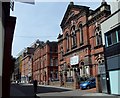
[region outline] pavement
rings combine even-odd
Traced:
[[[64,89],[65,91],[65,89],[69,91],[58,92],[60,91],[56,92],[58,91],[54,92],[40,93],[35,94],[41,98],[45,97],[46,98],[48,96],[69,96],[70,98],[76,96],[110,96],[108,97],[112,96],[113,96],[113,95],[101,93],[97,93],[95,88],[88,90],[81,90],[79,89],[75,90],[71,88],[61,87],[46,85],[37,85],[40,86],[42,89],[42,87],[49,88],[53,88]],[[26,96],[26,94],[18,89],[16,88],[18,87],[12,87],[11,85],[11,96]],[[22,85],[29,86],[33,84],[19,84]]]

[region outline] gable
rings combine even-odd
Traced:
[[[89,7],[77,5],[71,5],[69,4],[67,9],[63,18],[60,26],[61,26],[62,29],[66,24],[67,23],[72,20],[75,16],[79,15],[83,10],[88,10],[89,8]]]

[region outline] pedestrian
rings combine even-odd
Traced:
[[[37,92],[37,80],[34,80],[33,82],[34,90],[35,95]]]

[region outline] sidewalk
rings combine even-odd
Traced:
[[[74,90],[71,88],[63,87],[50,85],[38,85],[38,86],[51,87],[58,88],[65,89]]]
[[[96,88],[91,89],[87,90],[83,90],[77,89],[77,90],[70,88],[62,87],[47,85],[39,85],[37,86],[46,87],[60,88],[63,89],[67,89],[70,91],[60,92],[52,92],[42,93],[38,93],[37,96],[115,96],[113,95],[101,93],[97,93],[96,91]],[[13,96],[27,96],[25,94],[15,87],[12,87],[11,85],[11,90],[10,95]],[[23,85],[33,85],[31,84],[20,84]]]
[[[101,93],[90,93],[82,95],[83,96],[115,96],[113,95]]]
[[[96,90],[96,88],[91,89],[87,90],[83,90],[79,89],[76,90],[71,88],[62,87],[47,85],[38,85],[40,86],[49,87],[60,88],[65,89],[69,89],[72,91],[67,91],[70,93],[65,92],[61,92],[61,94],[60,93],[56,93],[56,96],[60,96],[62,93],[62,95],[67,96],[115,96],[113,95],[101,93],[97,93]],[[50,93],[46,94],[46,96],[50,96],[55,94],[53,93]],[[39,94],[37,95],[41,95],[43,94]],[[82,92],[82,95],[81,94]],[[69,95],[67,95],[67,94],[68,94]]]

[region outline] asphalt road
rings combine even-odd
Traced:
[[[33,85],[25,84],[18,84],[20,85],[16,84],[11,84],[11,96],[34,96],[35,94],[34,95],[34,90]],[[61,92],[73,91],[71,90],[73,89],[68,89],[64,88],[54,87],[42,86],[38,86],[37,91],[36,95],[37,94],[39,97],[41,93],[43,95],[44,95],[52,93],[52,96],[57,94],[54,93],[58,92],[56,93]]]
[[[56,87],[44,85],[39,85],[38,88],[36,95],[39,97],[37,98],[59,98],[57,97],[62,98],[74,98],[78,97],[79,98],[81,95],[81,97],[85,95],[88,96],[108,96],[108,95],[97,93],[93,93],[87,92],[83,90],[75,90],[67,88]],[[29,84],[18,84],[20,85],[15,84],[11,84],[11,98],[16,98],[16,96],[23,97],[27,98],[25,97],[32,98],[36,98],[35,93],[34,95],[34,90],[33,85]]]

